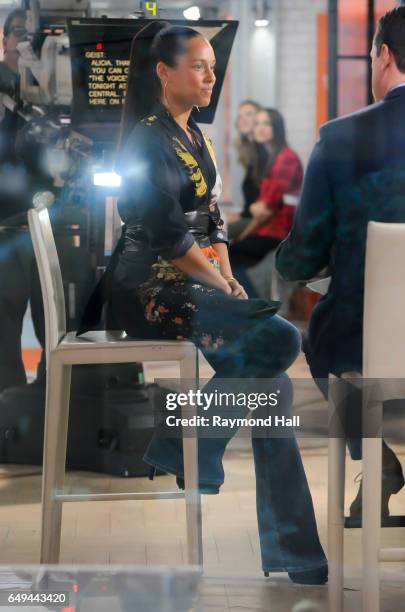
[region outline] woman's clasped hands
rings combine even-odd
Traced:
[[[239,299],[248,299],[248,296],[243,286],[233,277],[230,277],[226,279],[231,290],[230,296],[231,295]]]

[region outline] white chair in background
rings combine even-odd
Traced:
[[[275,264],[275,250],[268,253],[260,262],[249,270],[247,274],[262,299],[280,301],[282,304],[278,314],[282,316],[288,316],[290,301],[297,283],[286,281],[278,274]],[[283,198],[283,203],[290,206],[297,207],[299,202],[299,195],[285,194]]]
[[[37,207],[28,211],[29,225],[39,272],[45,313],[47,380],[42,487],[41,564],[59,563],[62,513],[62,502],[162,499],[185,498],[188,544],[188,562],[193,565],[202,565],[202,532],[200,495],[198,491],[198,456],[197,439],[190,427],[183,439],[185,491],[116,493],[94,494],[69,494],[63,491],[65,471],[71,373],[72,365],[89,364],[129,363],[155,361],[179,362],[181,380],[198,383],[198,351],[193,343],[185,341],[139,341],[127,338],[124,332],[95,331],[77,339],[75,332],[66,333],[65,304],[61,273],[48,211],[37,199]],[[192,417],[196,407],[187,407],[187,417]]]
[[[358,373],[348,373],[343,376],[349,379],[358,379],[363,388],[363,436],[362,546],[362,612],[380,612],[380,598],[379,563],[383,561],[398,562],[405,561],[405,548],[380,548],[382,473],[382,447],[383,401],[405,398],[405,277],[403,273],[403,263],[405,259],[405,224],[394,224],[370,222],[368,228],[365,279],[363,332],[363,369],[362,376]],[[329,586],[329,612],[344,612],[343,583],[343,551],[345,463],[345,439],[342,425],[342,431],[333,430],[333,434],[341,437],[329,438],[328,473],[328,552],[330,573]],[[330,407],[330,419],[336,423],[335,407],[340,402],[339,387],[335,380],[331,380]]]

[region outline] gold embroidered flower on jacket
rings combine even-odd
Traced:
[[[178,138],[174,137],[172,138],[175,143],[175,150],[177,155],[183,162],[187,168],[188,168],[191,180],[195,183],[195,193],[199,198],[205,195],[207,191],[207,184],[203,175],[199,167],[197,162],[193,156]]]
[[[156,115],[153,115],[146,117],[141,120],[141,122],[149,126],[157,120],[157,116]]]

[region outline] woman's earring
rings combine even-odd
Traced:
[[[168,110],[169,109],[169,105],[166,94],[167,82],[166,80],[164,83],[163,95],[164,103],[164,104]]]

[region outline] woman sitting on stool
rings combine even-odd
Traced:
[[[133,42],[122,128],[121,170],[123,186],[118,208],[125,225],[121,239],[104,277],[89,304],[81,331],[87,328],[86,319],[96,323],[106,298],[117,325],[135,339],[193,340],[215,370],[215,375],[203,389],[204,394],[216,391],[257,390],[260,377],[268,390],[280,393],[276,412],[289,415],[292,407],[292,384],[285,372],[300,351],[300,334],[290,323],[274,314],[274,307],[263,300],[250,300],[234,277],[229,263],[227,241],[217,203],[220,185],[212,146],[191,116],[193,106],[209,106],[215,81],[215,56],[210,42],[195,30],[152,21],[139,32]],[[293,429],[288,427],[286,437],[256,436],[253,441],[257,486],[257,509],[263,568],[265,572],[287,571],[294,582],[323,583],[327,580],[326,560],[318,538],[312,502]],[[217,494],[224,479],[222,460],[226,446],[236,429],[224,427],[199,439],[199,488],[202,493]],[[159,436],[157,431],[143,458],[153,469],[158,468],[175,475],[180,488],[185,487],[181,438]],[[232,414],[246,415],[248,408],[232,405]],[[224,414],[223,407],[211,407],[208,416]]]

